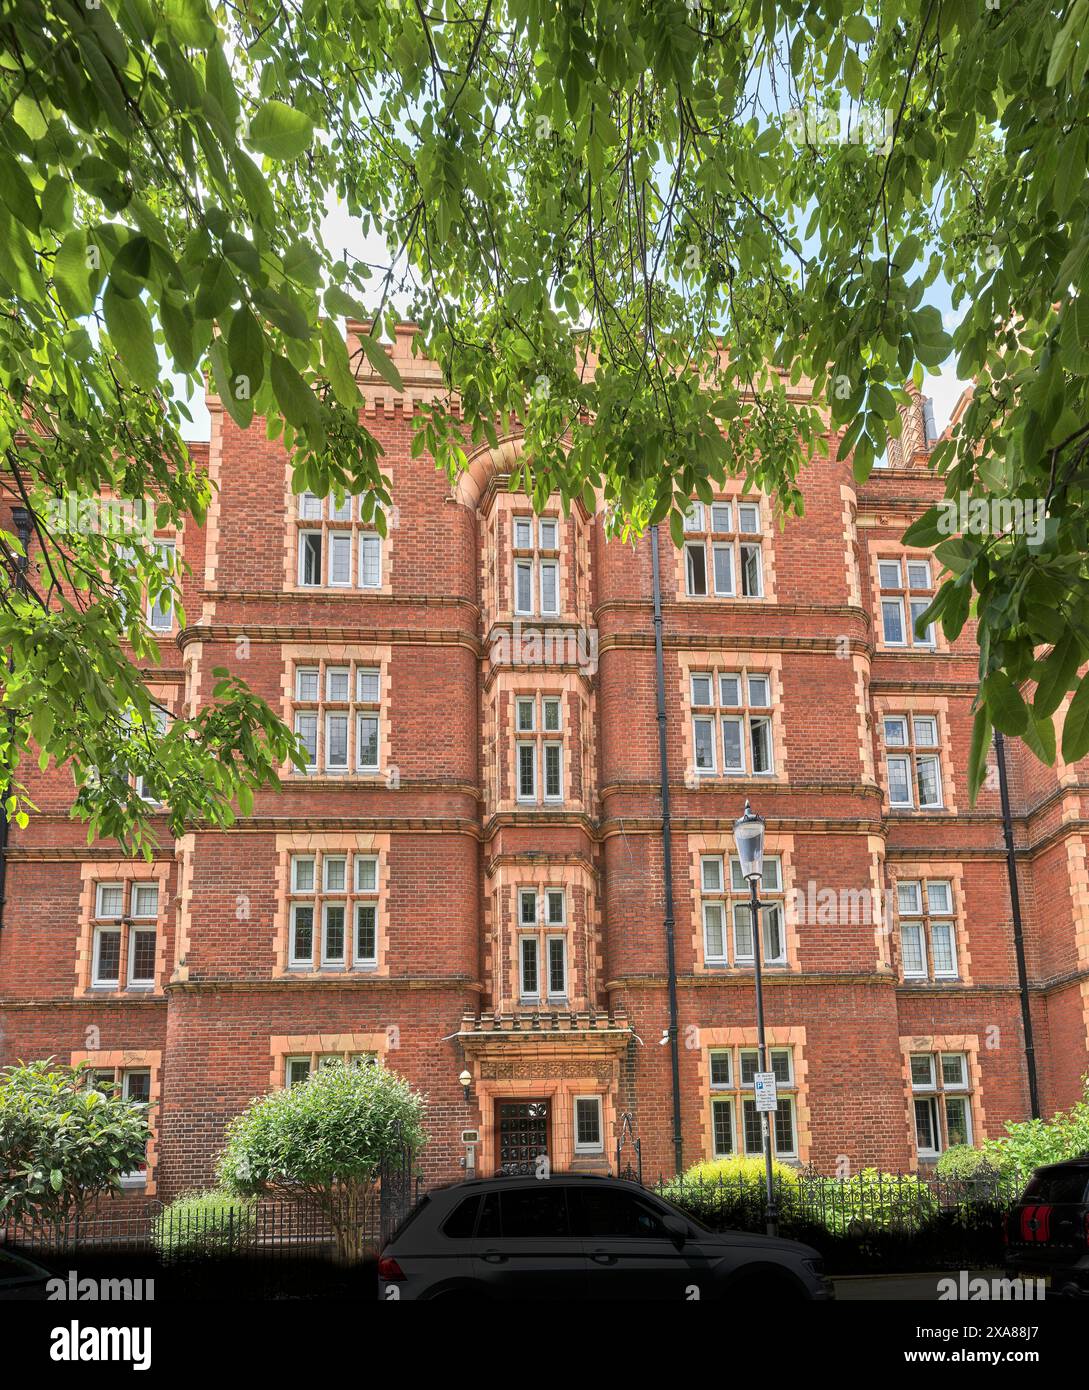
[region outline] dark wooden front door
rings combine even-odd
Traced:
[[[550,1104],[549,1100],[530,1099],[526,1100],[505,1100],[496,1102],[497,1173],[501,1175],[519,1175],[534,1176],[536,1172],[536,1161],[539,1155],[548,1155],[550,1132]]]

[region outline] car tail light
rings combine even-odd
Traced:
[[[389,1282],[397,1282],[404,1281],[406,1277],[396,1259],[390,1256],[382,1256],[378,1263],[378,1275],[380,1279]]]
[[[1083,1216],[1083,1236],[1086,1247],[1089,1248],[1089,1209],[1087,1209]]]

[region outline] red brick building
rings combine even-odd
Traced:
[[[673,1171],[675,1148],[666,886],[671,886],[682,1162],[759,1148],[751,1086],[755,1039],[751,928],[744,886],[733,874],[731,826],[748,797],[768,821],[763,921],[769,1037],[781,1100],[774,1129],[780,1155],[826,1171],[914,1167],[956,1140],[980,1141],[1029,1114],[1028,1070],[998,780],[968,809],[966,773],[977,655],[971,635],[918,641],[910,626],[937,580],[936,562],[897,539],[942,489],[927,471],[923,403],[907,415],[903,440],[863,487],[832,451],[803,474],[806,516],[781,528],[768,501],[731,486],[690,514],[683,552],[662,534],[658,564],[671,857],[666,876],[658,708],[653,540],[607,542],[601,517],[551,506],[539,517],[506,485],[519,435],[477,450],[456,486],[410,450],[412,407],[443,389],[437,368],[412,357],[407,327],[394,344],[405,393],[366,379],[367,424],[382,442],[395,505],[385,540],[365,528],[354,505],[292,495],[288,456],[257,427],[242,434],[214,401],[207,465],[218,491],[205,526],[171,538],[187,560],[184,631],[169,613],[148,614],[166,638],[153,686],[172,711],[192,711],[208,698],[216,666],[238,672],[303,734],[314,760],[227,831],[196,828],[149,863],[127,861],[68,819],[69,779],[55,769],[30,781],[40,812],[11,838],[0,950],[0,1061],[51,1055],[90,1061],[157,1103],[145,1190],[165,1196],[208,1180],[226,1122],[255,1095],[298,1079],[328,1056],[380,1060],[428,1093],[429,1178],[459,1176],[465,1128],[479,1130],[478,1171],[522,1160],[540,1137],[556,1167],[611,1167],[620,1115],[630,1112],[650,1176]],[[1077,1097],[1089,1039],[1089,888],[1085,766],[1044,769],[1015,746],[1007,750],[1031,1023],[1044,1113]]]

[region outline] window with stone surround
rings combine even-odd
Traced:
[[[885,714],[882,719],[889,804],[890,809],[944,809],[942,774],[938,717],[936,713],[906,713],[900,714]]]
[[[173,624],[173,595],[169,589],[153,599],[148,598],[147,619],[149,625],[155,632],[170,632]],[[156,558],[165,575],[172,576],[175,570],[176,545],[173,539],[156,539],[153,543]]]
[[[762,505],[759,498],[718,499],[709,504],[693,501],[684,516],[684,595],[689,598],[728,598],[761,599],[765,596]]]
[[[515,695],[515,779],[516,801],[528,805],[561,804],[564,800],[563,700],[561,696],[536,693]]]
[[[947,878],[923,878],[917,879],[899,879],[896,885],[900,938],[900,955],[902,975],[905,980],[952,980],[958,978],[955,905],[953,885]]]
[[[337,972],[371,970],[377,966],[380,922],[379,869],[378,856],[374,853],[325,851],[291,854],[288,914],[288,970]]]
[[[158,1088],[153,1073],[157,1071],[160,1063],[160,1054],[124,1054],[133,1061],[117,1065],[102,1064],[109,1058],[120,1054],[92,1054],[73,1054],[73,1064],[90,1061],[86,1076],[88,1086],[120,1096],[127,1101],[147,1107],[146,1117],[151,1134],[143,1162],[136,1168],[120,1175],[121,1186],[126,1189],[153,1190],[152,1169],[158,1128],[155,1102]]]
[[[739,860],[733,856],[706,854],[700,860],[701,911],[704,963],[709,966],[750,966],[754,964],[750,887],[742,874]],[[765,855],[760,893],[763,950],[762,965],[783,965],[787,964],[784,916],[784,893],[781,857],[777,855]]]
[[[602,1099],[599,1094],[575,1096],[573,1103],[574,1113],[573,1117],[574,1151],[577,1155],[603,1153],[604,1148],[602,1112]]]
[[[561,610],[560,520],[558,516],[536,516],[530,513],[516,513],[512,519],[512,608],[517,616],[558,616]]]
[[[283,1060],[283,1087],[289,1088],[305,1081],[315,1071],[324,1066],[341,1062],[350,1066],[380,1065],[378,1054],[372,1051],[360,1052],[341,1051],[333,1052],[319,1052],[315,1051],[285,1056]]]
[[[368,498],[346,497],[339,504],[334,497],[319,498],[307,491],[297,498],[297,586],[305,588],[334,588],[380,590],[383,582],[383,538],[373,526],[372,504]]]
[[[714,1157],[729,1157],[737,1154],[758,1155],[763,1154],[763,1140],[760,1115],[754,1097],[754,1078],[759,1069],[759,1049],[752,1047],[714,1047],[709,1050],[708,1063],[710,1076],[712,1149]],[[778,1107],[773,1117],[773,1147],[776,1157],[795,1160],[798,1156],[797,1137],[796,1089],[792,1048],[772,1047],[768,1049],[770,1067],[776,1079]]]
[[[550,886],[545,888],[523,887],[517,891],[517,937],[519,1000],[527,1004],[545,1001],[558,1004],[566,1002],[568,995],[568,924],[566,891],[563,887]]]
[[[308,755],[308,774],[365,775],[379,773],[380,753],[382,672],[379,667],[360,661],[329,659],[299,660],[293,668],[293,726]]]
[[[97,882],[93,885],[91,979],[91,988],[117,990],[123,987],[136,991],[153,989],[155,984],[157,945],[157,921],[159,909],[159,885],[157,881],[119,881]]]
[[[927,1051],[910,1052],[909,1063],[917,1154],[922,1159],[934,1159],[950,1146],[973,1143],[971,1091],[969,1060],[965,1052]]]
[[[927,625],[922,636],[916,635],[915,626],[917,621],[931,604],[935,596],[932,561],[926,557],[894,556],[877,559],[881,610],[881,634],[885,645],[931,650],[937,645],[933,623]]]
[[[772,724],[772,680],[770,672],[746,669],[726,670],[715,668],[689,672],[689,691],[695,773],[701,777],[746,777],[775,776],[775,755]]]

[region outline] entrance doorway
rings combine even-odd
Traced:
[[[495,1110],[495,1130],[497,1138],[497,1175],[516,1176],[535,1176],[537,1157],[550,1154],[551,1105],[548,1099],[497,1100]]]

